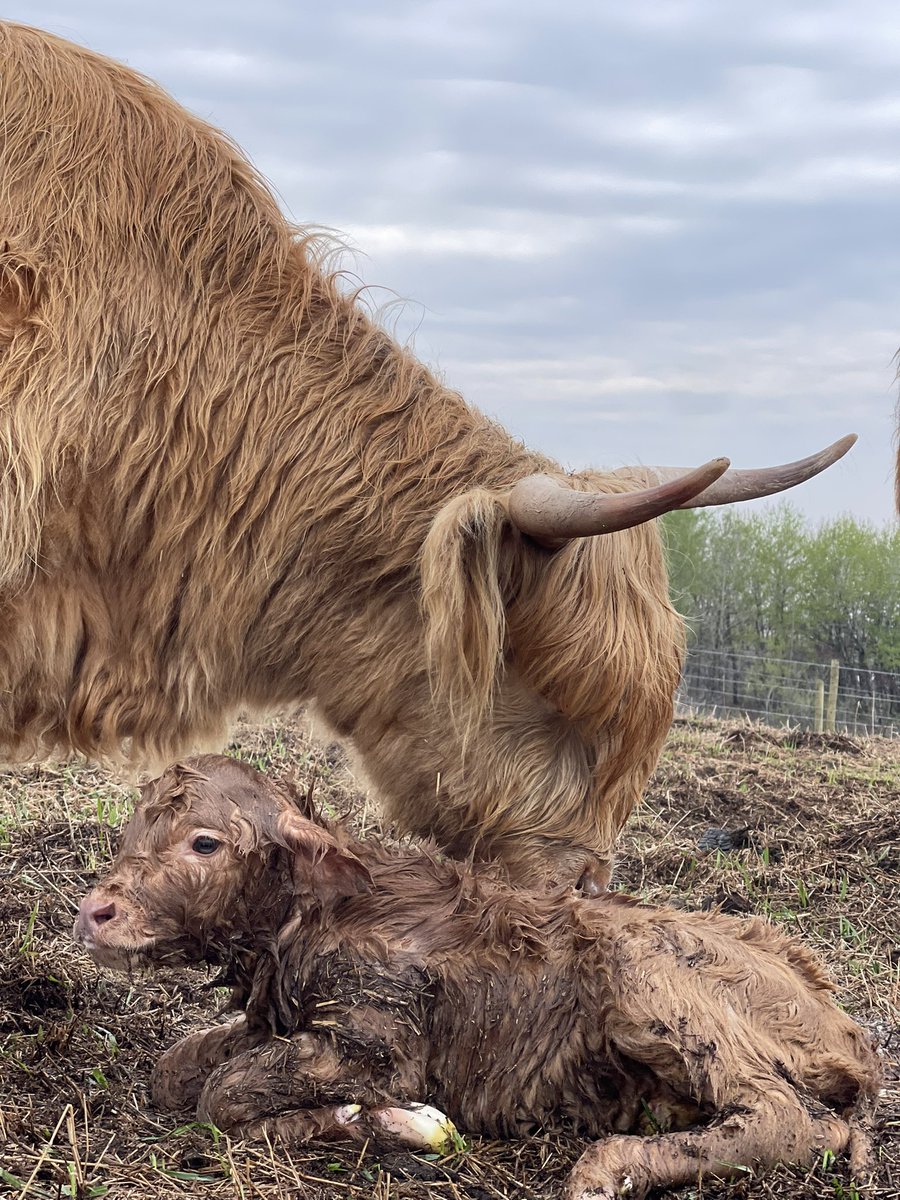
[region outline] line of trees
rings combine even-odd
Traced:
[[[841,686],[852,692],[878,695],[881,713],[900,718],[900,679],[878,673],[900,673],[900,525],[879,527],[844,516],[814,526],[787,503],[759,512],[688,510],[668,515],[664,520],[673,601],[688,623],[690,685],[702,678],[707,665],[715,664],[718,705],[749,709],[758,704],[768,711],[786,670],[764,660],[789,659],[821,665],[837,658],[842,666]],[[805,681],[800,670],[791,686],[808,697],[821,671],[809,670]]]

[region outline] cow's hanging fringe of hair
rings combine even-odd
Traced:
[[[656,530],[640,528],[602,538],[576,539],[552,554],[523,539],[511,526],[505,505],[496,494],[476,489],[452,500],[439,511],[425,541],[421,563],[427,652],[435,693],[447,703],[464,743],[489,714],[505,668],[509,665],[557,710],[582,729],[589,744],[598,729],[604,729],[603,744],[595,747],[596,781],[613,805],[617,784],[655,753],[671,719],[673,694],[681,668],[681,623],[669,602]],[[586,474],[574,480],[575,485],[617,487],[616,481]],[[633,788],[619,802],[627,812],[638,798]],[[648,578],[658,581],[657,588],[648,592]],[[646,733],[658,731],[649,749]]]
[[[439,511],[424,543],[421,562],[422,602],[426,625],[426,650],[435,696],[446,703],[465,747],[469,736],[491,710],[507,646],[507,620],[503,593],[504,573],[502,550],[504,531],[511,529],[506,508],[496,494],[478,488],[453,499]]]

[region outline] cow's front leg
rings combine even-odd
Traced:
[[[288,1039],[271,1039],[226,1061],[208,1077],[198,1103],[197,1118],[240,1136],[266,1137],[292,1143],[320,1140],[374,1141],[386,1148],[404,1147],[445,1153],[452,1148],[456,1131],[449,1120],[435,1109],[390,1095],[391,1081],[366,1064],[342,1059],[331,1044],[317,1035],[303,1033]]]
[[[151,1093],[153,1101],[158,1107],[171,1110],[192,1109],[196,1107],[203,1087],[211,1073],[223,1063],[259,1044],[265,1034],[261,1031],[250,1031],[245,1018],[241,1017],[233,1022],[198,1031],[186,1036],[172,1046],[158,1061],[151,1075]]]

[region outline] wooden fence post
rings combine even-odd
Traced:
[[[826,730],[834,733],[836,725],[837,704],[840,668],[839,660],[832,658],[830,668],[830,676],[828,696]]]
[[[816,680],[815,699],[815,717],[814,728],[816,733],[822,733],[824,728],[824,707],[825,687],[824,682],[821,678]]]

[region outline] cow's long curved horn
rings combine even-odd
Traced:
[[[856,433],[843,437],[821,451],[803,459],[776,467],[749,470],[733,469],[721,475],[713,484],[679,506],[685,508],[721,505],[768,496],[788,489],[806,481],[823,471],[844,456],[858,439]],[[630,478],[650,485],[663,483],[687,477],[687,470],[680,468],[652,467],[639,466],[615,469],[612,474],[618,477]]]
[[[717,458],[691,471],[679,473],[676,478],[642,490],[617,494],[590,493],[575,491],[549,476],[540,474],[529,476],[515,484],[507,500],[510,517],[518,529],[549,549],[557,549],[573,538],[608,533],[638,525],[686,504],[695,496],[710,487],[730,467],[729,458]]]

